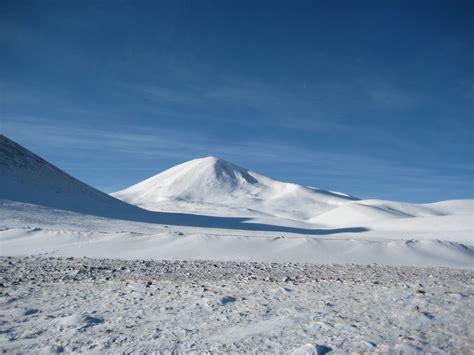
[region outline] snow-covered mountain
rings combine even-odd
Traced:
[[[195,159],[173,167],[163,172],[134,185],[122,191],[114,193],[115,196],[136,204],[145,204],[170,199],[191,201],[224,203],[242,199],[259,200],[277,200],[283,198],[295,198],[308,199],[315,203],[337,204],[344,201],[356,199],[348,195],[311,188],[295,184],[277,181],[218,158],[210,156],[205,158]]]
[[[66,210],[102,216],[119,218],[129,216],[137,213],[139,209],[114,198],[76,179],[25,148],[14,142],[3,135],[0,135],[0,199],[23,202]]]
[[[447,201],[431,204],[416,204],[379,200],[361,200],[347,194],[323,190],[275,180],[214,157],[207,157],[189,161],[171,168],[112,195],[122,200],[149,210],[162,211],[181,211],[228,216],[232,215],[260,217],[264,216],[285,219],[323,226],[342,227],[359,226],[370,227],[374,222],[379,221],[409,218],[473,214],[474,204],[472,200]]]
[[[213,209],[220,208],[224,210],[230,209],[239,214],[251,213],[266,214],[277,217],[304,220],[313,216],[316,211],[323,212],[357,199],[346,194],[327,191],[272,179],[215,157],[205,157],[180,164],[134,185],[124,190],[113,193],[114,197],[150,210],[176,210],[185,209],[208,213]]]

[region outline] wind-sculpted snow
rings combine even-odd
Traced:
[[[368,352],[387,353],[470,353],[474,345],[471,324],[474,314],[474,271],[437,268],[389,267],[377,265],[357,266],[318,265],[314,264],[198,261],[167,261],[70,258],[30,258],[0,258],[0,349],[5,353],[78,352],[118,354],[134,352],[185,353],[291,353],[295,354]]]
[[[366,227],[321,228],[317,228],[313,225],[298,225],[293,226],[279,225],[278,221],[272,220],[268,222],[258,222],[246,217],[225,217],[201,215],[189,213],[163,212],[154,212],[136,208],[125,214],[117,213],[117,211],[104,211],[104,213],[96,212],[94,217],[109,217],[119,221],[148,223],[155,224],[188,227],[235,230],[239,230],[253,232],[266,232],[295,233],[303,235],[330,235],[344,233],[359,233],[369,231]],[[24,217],[27,219],[40,220],[33,213],[44,214],[53,214],[52,218],[56,219],[60,216],[73,219],[93,220],[94,216],[82,216],[59,209],[44,209],[39,206],[0,199],[0,217],[6,218],[16,216],[16,218]]]
[[[410,226],[408,232],[404,232],[402,226],[395,226],[395,230],[359,231],[350,228],[314,230],[314,234],[305,233],[311,231],[292,228],[270,229],[258,223],[246,229],[224,224],[220,228],[215,224],[208,228],[203,222],[193,227],[193,222],[202,222],[199,216],[185,224],[168,224],[146,223],[125,220],[101,218],[38,206],[0,200],[0,255],[30,255],[85,256],[119,258],[179,259],[246,260],[286,262],[291,261],[326,263],[382,263],[391,265],[442,266],[474,268],[474,250],[469,229],[465,230],[463,216],[446,216],[449,220],[438,225],[433,221]]]

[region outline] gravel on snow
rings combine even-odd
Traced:
[[[190,261],[162,261],[77,258],[0,257],[0,349],[5,353],[95,352],[100,353],[145,352],[209,352],[214,353],[241,352],[314,354],[358,352],[404,352],[470,353],[474,347],[474,331],[471,323],[474,318],[473,285],[474,270],[435,268],[394,267],[376,265],[326,265],[285,263]]]

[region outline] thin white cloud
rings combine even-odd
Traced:
[[[384,107],[395,108],[408,108],[416,105],[419,100],[420,99],[411,92],[405,92],[401,89],[397,89],[386,84],[378,84],[368,89],[368,95],[371,100],[377,105]]]
[[[357,195],[359,188],[364,189],[372,183],[376,188],[385,190],[373,191],[374,196],[397,196],[389,190],[403,186],[408,191],[422,191],[425,187],[448,189],[450,185],[470,187],[469,185],[449,173],[449,168],[443,162],[436,166],[430,165],[409,165],[388,159],[351,153],[324,151],[318,151],[274,140],[260,141],[249,141],[244,139],[228,144],[201,133],[152,127],[118,126],[111,129],[84,126],[60,125],[53,121],[24,117],[20,119],[11,119],[6,122],[7,129],[2,132],[66,170],[81,176],[87,176],[96,171],[107,177],[107,191],[117,190],[174,165],[188,160],[209,155],[214,155],[275,178],[283,177],[288,180],[294,175],[294,182],[313,185],[323,188],[339,190]],[[128,179],[121,178],[114,183],[114,175],[120,172],[128,171]],[[100,185],[104,187],[105,183],[102,178]]]

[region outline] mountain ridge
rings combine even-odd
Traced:
[[[108,217],[121,217],[136,213],[139,209],[135,206],[130,205],[92,187],[75,178],[19,144],[0,134],[0,198],[15,201],[29,203],[77,212]]]

